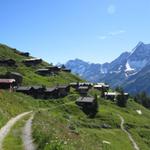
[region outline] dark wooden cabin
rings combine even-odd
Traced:
[[[39,98],[43,99],[44,97],[44,91],[46,90],[45,87],[39,86],[30,86],[28,87],[18,87],[16,90],[16,92],[20,92],[26,94],[27,94],[35,98]]]
[[[79,87],[79,83],[77,82],[73,82],[69,84],[70,86],[71,87],[75,89],[77,89]]]
[[[70,86],[68,85],[59,85],[61,86],[57,86],[58,92],[58,97],[63,97],[67,96],[70,91]]]
[[[30,55],[30,53],[28,52],[18,52],[18,54],[22,56],[29,57]]]
[[[97,83],[97,84],[93,86],[93,88],[101,91],[104,90],[106,91],[109,90],[109,85],[104,83]]]
[[[6,75],[7,78],[11,78],[15,79],[16,83],[16,86],[18,86],[22,84],[23,78],[23,77],[20,73],[16,72],[7,72]]]
[[[39,69],[35,72],[38,74],[44,76],[48,76],[52,75],[52,72],[48,69]]]
[[[88,86],[79,86],[77,90],[78,91],[80,95],[85,96],[87,95],[89,88]]]
[[[68,94],[70,90],[70,87],[67,85],[62,85],[64,86],[59,86],[50,88],[46,88],[41,86],[33,86],[25,87],[21,86],[16,89],[16,92],[20,92],[26,94],[27,94],[35,98],[45,99],[56,98],[54,99],[59,98],[69,95]]]
[[[80,87],[83,86],[85,87],[86,85],[89,89],[92,88],[93,84],[94,83],[86,82],[80,82],[79,85]]]
[[[44,99],[49,99],[56,98],[54,99],[58,98],[58,89],[55,87],[51,88],[46,88],[46,90],[44,92]]]
[[[15,79],[0,79],[0,89],[8,89],[12,91],[15,84]]]
[[[104,95],[105,99],[111,100],[114,101],[116,100],[118,96],[121,96],[121,94],[117,92],[105,92]],[[128,93],[124,93],[125,98],[128,99],[129,94]]]
[[[71,69],[62,68],[64,69],[60,69],[63,71],[69,73],[71,73]]]
[[[52,73],[50,74],[54,74],[54,75],[59,73],[61,70],[62,69],[56,66],[47,66],[46,68]]]
[[[12,66],[16,67],[16,61],[12,59],[0,59],[0,66],[11,66],[12,68]]]
[[[14,48],[11,49],[17,54],[21,55],[22,56],[29,57],[30,55],[30,53],[28,52],[22,52]]]
[[[97,109],[98,105],[96,100],[92,97],[81,97],[77,99],[75,103],[81,108],[79,109],[83,109],[81,110],[86,114],[91,117],[94,117],[97,112]]]
[[[32,59],[26,59],[22,61],[27,67],[34,66],[35,66],[42,63],[42,59],[34,58],[30,58]]]
[[[95,101],[93,97],[81,97],[76,100],[76,104],[80,106],[89,106],[93,105]]]
[[[17,88],[16,91],[17,92],[19,92],[30,95],[31,86],[21,86]]]

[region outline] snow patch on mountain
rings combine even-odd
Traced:
[[[139,71],[144,67],[145,67],[148,62],[148,60],[147,59],[141,60],[137,60],[139,59],[135,60],[128,60],[128,64],[130,64],[130,67],[135,70]]]
[[[126,66],[125,64],[126,68],[125,72],[132,71],[135,69],[131,68],[131,67],[128,62],[127,60]]]

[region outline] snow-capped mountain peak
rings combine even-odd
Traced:
[[[125,52],[123,53],[117,58],[111,62],[110,63],[98,64],[94,64],[82,61],[82,60],[79,61],[78,59],[70,61],[67,62],[66,67],[70,68],[73,72],[78,74],[85,79],[92,82],[105,82],[109,84],[113,87],[120,85],[124,86],[128,84],[129,84],[128,87],[130,87],[129,85],[137,81],[136,78],[144,74],[145,75],[144,78],[148,77],[145,74],[147,71],[150,77],[150,44],[144,44],[143,42],[139,42],[134,49],[130,52]],[[139,85],[138,84],[136,88],[138,88]],[[129,81],[132,79],[132,82]],[[149,88],[150,90],[150,85]]]

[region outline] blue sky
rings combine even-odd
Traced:
[[[32,55],[43,58],[49,62],[55,63],[59,62],[63,63],[70,59],[79,58],[91,62],[99,63],[110,62],[124,51],[131,51],[139,41],[143,41],[145,43],[150,43],[150,0],[0,0],[0,42],[24,51],[29,51]]]

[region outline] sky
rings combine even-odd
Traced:
[[[34,56],[42,58],[47,61],[54,64],[63,63],[71,59],[79,58],[89,62],[99,63],[110,62],[120,55],[123,51],[131,51],[136,46],[139,41],[143,41],[145,43],[150,43],[150,0],[0,0],[0,43],[2,43],[18,49],[22,51],[28,51]]]

